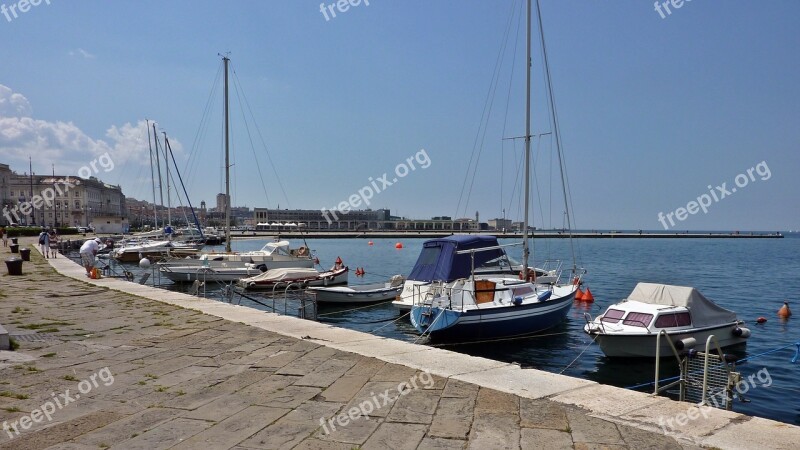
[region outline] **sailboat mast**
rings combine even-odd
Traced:
[[[530,170],[531,110],[530,104],[531,102],[531,0],[527,0],[527,4],[526,63],[526,122],[525,145],[525,199],[523,229],[523,279],[527,280],[528,274],[529,244],[528,239],[530,192]]]
[[[159,186],[160,206],[163,208],[164,203],[163,198],[163,190],[162,188],[163,184],[161,175],[160,160],[158,149],[159,148],[156,127],[155,122],[153,125],[153,136],[155,143],[155,152],[156,166],[158,174]]]
[[[230,198],[230,175],[229,152],[229,100],[228,77],[228,73],[229,57],[223,57],[224,67],[224,116],[225,148],[225,219],[226,241],[226,252],[231,252],[230,233],[230,215],[231,211]]]
[[[162,132],[164,136],[165,141],[164,152],[165,167],[166,171],[167,195],[167,225],[171,227],[171,202],[170,179],[169,158],[168,158],[166,145],[167,141],[167,137],[166,132]]]
[[[151,177],[152,183],[153,201],[154,225],[154,229],[158,229],[158,216],[157,201],[155,191],[155,176],[153,168],[153,152],[150,131],[150,126],[149,121],[146,121],[147,130],[148,134],[148,142],[150,153]]]

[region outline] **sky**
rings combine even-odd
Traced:
[[[34,173],[74,174],[108,152],[114,169],[95,165],[94,176],[121,187],[128,197],[153,200],[146,120],[167,133],[191,201],[212,204],[223,189],[221,53],[231,52],[232,204],[252,207],[330,209],[349,203],[357,208],[389,208],[393,215],[421,219],[439,216],[521,219],[521,157],[525,130],[525,41],[520,0],[370,0],[341,11],[331,2],[296,0],[247,1],[45,0],[21,13],[16,1],[0,0],[0,162],[26,173],[30,157]],[[800,230],[800,211],[796,199],[800,189],[800,53],[800,1],[692,0],[659,12],[651,1],[541,0],[542,19],[575,229],[720,230]],[[564,224],[562,188],[543,74],[539,30],[534,16],[532,85],[533,221],[539,227],[560,227]]]

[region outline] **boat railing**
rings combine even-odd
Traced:
[[[683,369],[681,371],[681,375],[678,380],[674,381],[659,388],[660,372],[661,346],[661,339],[662,335],[666,337],[667,342],[675,357],[679,367],[683,368],[684,364],[676,347],[670,339],[666,330],[661,330],[658,334],[656,340],[655,376],[654,390],[653,395],[657,395],[661,392],[671,388],[679,384],[680,388],[679,400],[684,402],[686,380]]]

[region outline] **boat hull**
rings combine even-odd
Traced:
[[[276,287],[285,287],[290,285],[294,285],[300,287],[327,286],[333,286],[347,283],[348,279],[348,270],[342,270],[333,274],[311,278],[287,279],[276,281],[252,281],[243,286],[245,289],[256,290],[274,289]]]
[[[192,283],[197,280],[204,282],[212,282],[216,281],[223,282],[233,282],[245,278],[255,276],[263,272],[257,268],[235,268],[231,269],[219,268],[206,268],[199,266],[180,266],[178,267],[162,267],[160,270],[161,275],[176,283]]]
[[[573,304],[575,292],[557,299],[517,306],[508,306],[480,309],[471,309],[463,312],[435,307],[430,309],[431,314],[425,318],[424,313],[428,308],[420,306],[414,306],[411,311],[411,322],[420,333],[429,334],[432,340],[443,341],[465,341],[483,339],[499,338],[537,333],[556,327],[564,321]]]
[[[597,334],[596,340],[604,354],[609,357],[626,358],[655,358],[656,351],[657,334],[629,335],[601,334]],[[746,343],[748,338],[734,335],[733,331],[740,324],[726,324],[717,327],[694,331],[690,330],[668,333],[669,341],[676,342],[683,339],[692,338],[696,340],[695,350],[704,350],[706,341],[710,335],[714,335],[721,348],[729,347]],[[673,357],[673,352],[666,338],[661,336],[660,357]]]
[[[337,303],[341,304],[352,303],[373,303],[386,301],[394,299],[403,287],[398,285],[397,287],[373,289],[371,290],[354,290],[345,288],[340,290],[336,288],[332,289],[328,289],[323,287],[316,287],[309,289],[316,294],[317,303]]]

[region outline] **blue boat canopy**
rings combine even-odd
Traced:
[[[449,282],[457,279],[471,277],[472,259],[474,254],[474,267],[478,268],[488,262],[505,256],[505,252],[500,248],[471,253],[457,254],[458,251],[498,246],[497,238],[493,236],[453,235],[448,237],[429,240],[423,244],[423,248],[417,261],[408,278],[409,280],[430,282],[431,281],[442,281]]]

